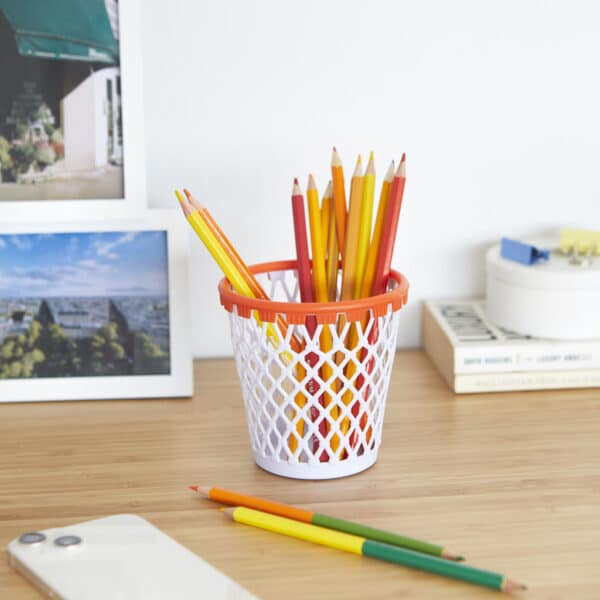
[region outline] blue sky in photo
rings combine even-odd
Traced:
[[[117,232],[100,232],[0,235],[0,298],[14,297],[107,296],[156,295],[168,295],[167,235],[165,231],[121,231]]]

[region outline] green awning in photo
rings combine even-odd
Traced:
[[[15,32],[19,55],[25,56],[54,59],[118,64],[118,45],[112,30],[104,0],[0,0],[0,7]]]

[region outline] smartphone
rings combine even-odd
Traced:
[[[8,558],[10,565],[41,591],[46,597],[65,600],[184,600],[188,599],[233,600],[258,600],[254,595],[141,517],[129,514],[119,514],[66,527],[26,533],[8,544]]]

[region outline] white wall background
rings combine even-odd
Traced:
[[[311,170],[322,189],[328,178],[331,145],[338,145],[349,176],[358,152],[375,151],[380,177],[390,160],[408,152],[408,179],[393,265],[406,273],[412,286],[408,305],[404,311],[399,340],[401,346],[419,346],[420,299],[428,297],[480,295],[484,289],[483,250],[501,236],[544,232],[568,225],[600,228],[600,4],[593,1],[456,0],[452,1],[255,0],[173,0],[169,2],[145,1],[142,8],[147,177],[150,206],[174,206],[173,187],[187,186],[207,205],[248,263],[294,256],[290,201],[291,181],[297,175],[304,185]],[[228,355],[231,351],[227,319],[219,304],[216,286],[220,273],[199,241],[191,240],[195,354],[199,356]]]

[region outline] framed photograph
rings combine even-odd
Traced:
[[[92,215],[108,219],[117,209],[119,214],[135,214],[146,207],[145,187],[140,24],[140,0],[0,0],[0,217],[3,221],[27,219],[34,212],[40,220],[65,220]]]
[[[192,392],[192,367],[188,297],[187,236],[184,222],[178,211],[156,210],[137,220],[80,222],[63,225],[56,223],[3,225],[0,229],[0,402],[24,401],[106,399],[190,396]]]

